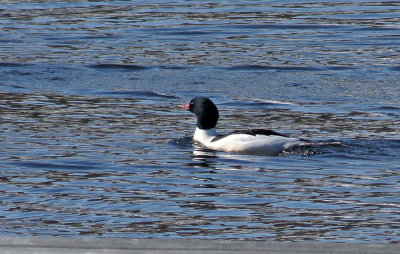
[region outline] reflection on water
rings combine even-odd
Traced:
[[[211,3],[202,1],[177,1],[170,3],[155,1],[57,1],[2,1],[0,11],[0,139],[0,235],[80,236],[97,237],[225,238],[294,241],[399,242],[400,131],[399,78],[399,4],[394,1],[324,1],[235,1]],[[193,144],[190,138],[195,127],[195,117],[177,107],[197,95],[212,97],[220,108],[221,117],[219,125],[221,132],[247,128],[268,128],[315,141],[315,146],[295,149],[274,157],[250,156],[205,150]]]
[[[103,63],[120,63],[140,65],[191,65],[196,64],[219,65],[247,65],[256,64],[266,66],[303,66],[320,67],[329,66],[396,65],[399,57],[398,46],[398,18],[400,10],[398,3],[394,1],[331,1],[327,2],[287,1],[282,2],[270,1],[234,1],[219,3],[210,3],[202,1],[177,1],[167,4],[162,1],[141,2],[125,1],[116,2],[102,1],[44,1],[28,3],[24,1],[14,1],[1,4],[0,25],[4,28],[1,34],[1,62],[48,62]]]
[[[192,134],[185,123],[194,123],[191,115],[177,110],[174,97],[166,97],[162,104],[149,104],[141,98],[76,96],[33,94],[3,94],[1,96],[1,151],[0,178],[2,234],[58,235],[63,236],[86,235],[90,236],[251,238],[284,240],[369,241],[381,242],[396,241],[399,200],[398,196],[399,160],[393,159],[400,146],[399,140],[340,140],[341,145],[326,141],[324,145],[316,146],[314,155],[301,152],[275,157],[249,156],[209,151],[193,147],[190,137],[178,137],[184,134]],[[237,116],[231,115],[236,109],[222,109],[226,121],[233,122]],[[297,113],[294,106],[292,112],[279,113],[282,121],[294,118]],[[308,121],[317,121],[323,113],[307,113]],[[328,124],[343,124],[348,117],[326,120]],[[248,111],[249,116],[257,117],[252,111]]]

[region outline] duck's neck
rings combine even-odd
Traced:
[[[201,143],[207,143],[211,142],[212,139],[218,136],[218,135],[215,128],[207,129],[201,129],[197,127],[195,131],[193,139]]]

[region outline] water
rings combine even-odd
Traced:
[[[178,0],[167,4],[161,1],[60,1],[5,1],[0,8],[0,98],[0,224],[0,235],[9,235],[165,238],[250,239],[289,241],[357,242],[400,243],[400,161],[399,46],[399,3],[391,1],[235,1],[210,3]],[[176,107],[199,95],[211,97],[219,107],[221,115],[219,126],[222,132],[243,128],[271,128],[290,135],[314,140],[318,144],[311,148],[303,148],[273,157],[250,156],[207,151],[194,146],[190,140],[195,124],[194,116]]]

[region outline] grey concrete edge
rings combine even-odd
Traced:
[[[25,253],[37,251],[43,253],[88,253],[92,252],[103,253],[131,253],[133,250],[136,253],[183,253],[187,252],[194,253],[382,253],[386,254],[393,253],[400,253],[400,244],[368,244],[305,242],[288,242],[266,241],[230,240],[207,240],[185,239],[146,239],[124,238],[69,238],[47,237],[0,237],[0,253]]]

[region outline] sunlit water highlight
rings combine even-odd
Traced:
[[[46,2],[6,1],[0,8],[0,24],[4,27],[0,34],[0,133],[0,209],[1,235],[15,235],[112,237],[223,238],[293,241],[399,242],[400,180],[400,130],[398,24],[399,6],[396,2],[344,1],[314,2],[237,1],[211,4],[200,1],[177,1],[168,4],[151,1],[139,5],[129,1],[52,1]],[[195,127],[195,117],[177,107],[197,95],[212,97],[219,107],[221,115],[219,126],[221,132],[245,128],[268,128],[315,141],[315,147],[305,147],[273,157],[250,156],[208,151],[193,145],[190,138]]]

